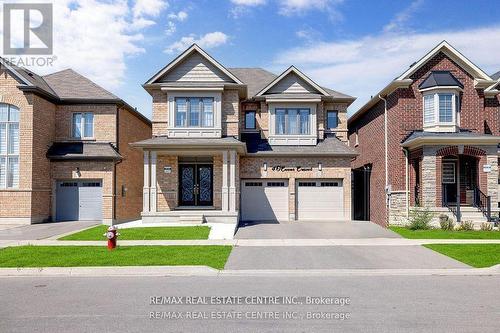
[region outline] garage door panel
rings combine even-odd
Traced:
[[[342,181],[340,180],[299,180],[297,183],[297,216],[299,220],[329,220],[344,219],[344,201]]]
[[[242,220],[251,221],[278,220],[288,220],[288,182],[283,180],[247,180],[242,181],[241,202],[241,208]]]
[[[94,220],[98,221],[102,219],[102,181],[85,180],[81,181],[61,181],[57,183],[56,196],[56,221]]]

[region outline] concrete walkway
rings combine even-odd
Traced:
[[[58,222],[44,223],[29,225],[0,225],[0,240],[40,240],[76,232],[99,224],[101,223],[97,221],[69,221],[67,222]]]
[[[94,277],[121,276],[135,276],[148,277],[171,276],[241,276],[245,277],[252,276],[317,276],[321,277],[330,276],[433,276],[437,275],[442,276],[500,276],[500,265],[496,265],[488,268],[467,268],[445,269],[339,269],[293,270],[277,270],[273,269],[269,270],[217,270],[213,268],[205,266],[138,266],[94,267],[59,267],[37,268],[0,268],[0,278],[11,277]]]
[[[417,239],[372,238],[368,239],[245,239],[223,240],[118,240],[118,246],[132,246],[155,245],[161,246],[178,245],[226,245],[240,247],[322,247],[345,246],[415,246],[427,244],[500,244],[500,239],[494,239],[490,240],[484,239]],[[0,247],[29,245],[46,246],[106,246],[107,241],[59,241],[55,239],[44,239],[42,240],[0,240]]]

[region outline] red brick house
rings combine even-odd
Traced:
[[[140,218],[142,207],[142,153],[131,148],[128,143],[151,137],[151,122],[122,100],[81,75],[70,69],[43,76],[23,68],[15,66],[0,57],[0,223],[20,223],[27,224],[51,221],[80,220],[96,220],[108,224]]]
[[[355,219],[370,220],[381,225],[404,223],[413,207],[425,207],[437,214],[447,214],[457,220],[472,220],[477,223],[487,221],[498,211],[498,146],[500,138],[498,81],[488,75],[444,40],[384,88],[348,120],[350,146],[356,148],[360,155],[353,160],[353,211]]]

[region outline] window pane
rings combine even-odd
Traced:
[[[309,109],[304,109],[300,110],[300,134],[309,134],[310,132],[310,124],[309,120],[310,116],[310,112]]]
[[[424,97],[424,123],[426,124],[433,123],[434,121],[434,114],[435,116],[434,109],[434,96],[432,95],[427,95],[425,96]]]
[[[299,133],[298,118],[298,110],[294,109],[288,109],[288,130],[287,134],[297,134]]]
[[[452,100],[453,96],[452,94],[439,94],[439,121],[442,122],[452,122],[453,118]]]
[[[177,127],[186,127],[187,115],[187,100],[184,98],[179,98],[175,100],[176,108],[176,112],[175,116],[176,120],[175,125]]]
[[[8,153],[11,154],[18,154],[19,152],[19,123],[10,123],[8,127]]]
[[[213,127],[213,98],[204,98],[202,101],[203,107],[202,127]]]
[[[338,126],[338,112],[336,111],[328,111],[327,114],[327,127],[328,129],[337,128]]]
[[[6,154],[7,150],[7,124],[5,123],[0,123],[0,154]]]
[[[276,134],[285,134],[285,110],[283,109],[276,109],[276,131],[275,129]]]
[[[254,129],[256,128],[255,119],[255,112],[253,111],[247,111],[245,115],[245,128],[248,129]]]
[[[94,124],[93,120],[94,116],[93,113],[85,113],[84,116],[84,136],[88,138],[92,138],[94,136],[93,132]]]
[[[9,121],[12,122],[19,122],[19,109],[17,107],[11,106],[9,108]]]
[[[19,179],[19,166],[18,157],[9,157],[8,160],[7,184],[7,187],[18,187]]]
[[[8,105],[6,104],[0,104],[0,122],[4,122],[8,121]]]
[[[199,127],[200,125],[200,99],[198,98],[193,98],[189,99],[190,106],[189,117],[189,126],[192,127]]]
[[[73,114],[73,137],[77,138],[81,138],[82,136],[82,114],[80,113],[77,113]]]
[[[6,158],[4,157],[0,157],[0,188],[5,188],[6,186]]]

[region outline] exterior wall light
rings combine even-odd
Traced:
[[[264,171],[268,172],[267,171],[267,162],[264,162],[263,167]]]
[[[320,161],[318,164],[318,170],[321,171],[322,171],[322,164]]]

